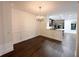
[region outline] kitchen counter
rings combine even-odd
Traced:
[[[63,41],[64,33],[64,29],[54,29],[56,30],[52,29],[48,29],[43,33],[42,34],[42,35],[50,38],[55,39],[59,41]]]

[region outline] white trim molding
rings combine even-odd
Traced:
[[[12,43],[8,43],[4,45],[0,45],[0,56],[2,56],[2,55],[14,50],[13,47]]]

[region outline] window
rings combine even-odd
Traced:
[[[76,23],[71,23],[71,30],[76,30]]]
[[[64,20],[59,20],[49,19],[49,27],[51,27],[53,29],[64,29]]]

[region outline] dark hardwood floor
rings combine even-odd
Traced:
[[[14,51],[11,52],[4,55],[2,56],[5,57],[74,57],[75,55],[75,39],[73,35],[71,35],[71,36],[67,34],[64,38],[63,41],[64,42],[57,41],[46,37],[40,36],[38,36],[34,38],[30,39],[26,41],[24,41],[20,43],[14,45]]]

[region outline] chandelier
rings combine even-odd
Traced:
[[[40,12],[38,17],[37,15],[37,20],[41,22],[42,20],[43,22],[44,18],[41,13],[41,11],[42,7],[41,6],[37,7],[39,8],[39,12]]]

